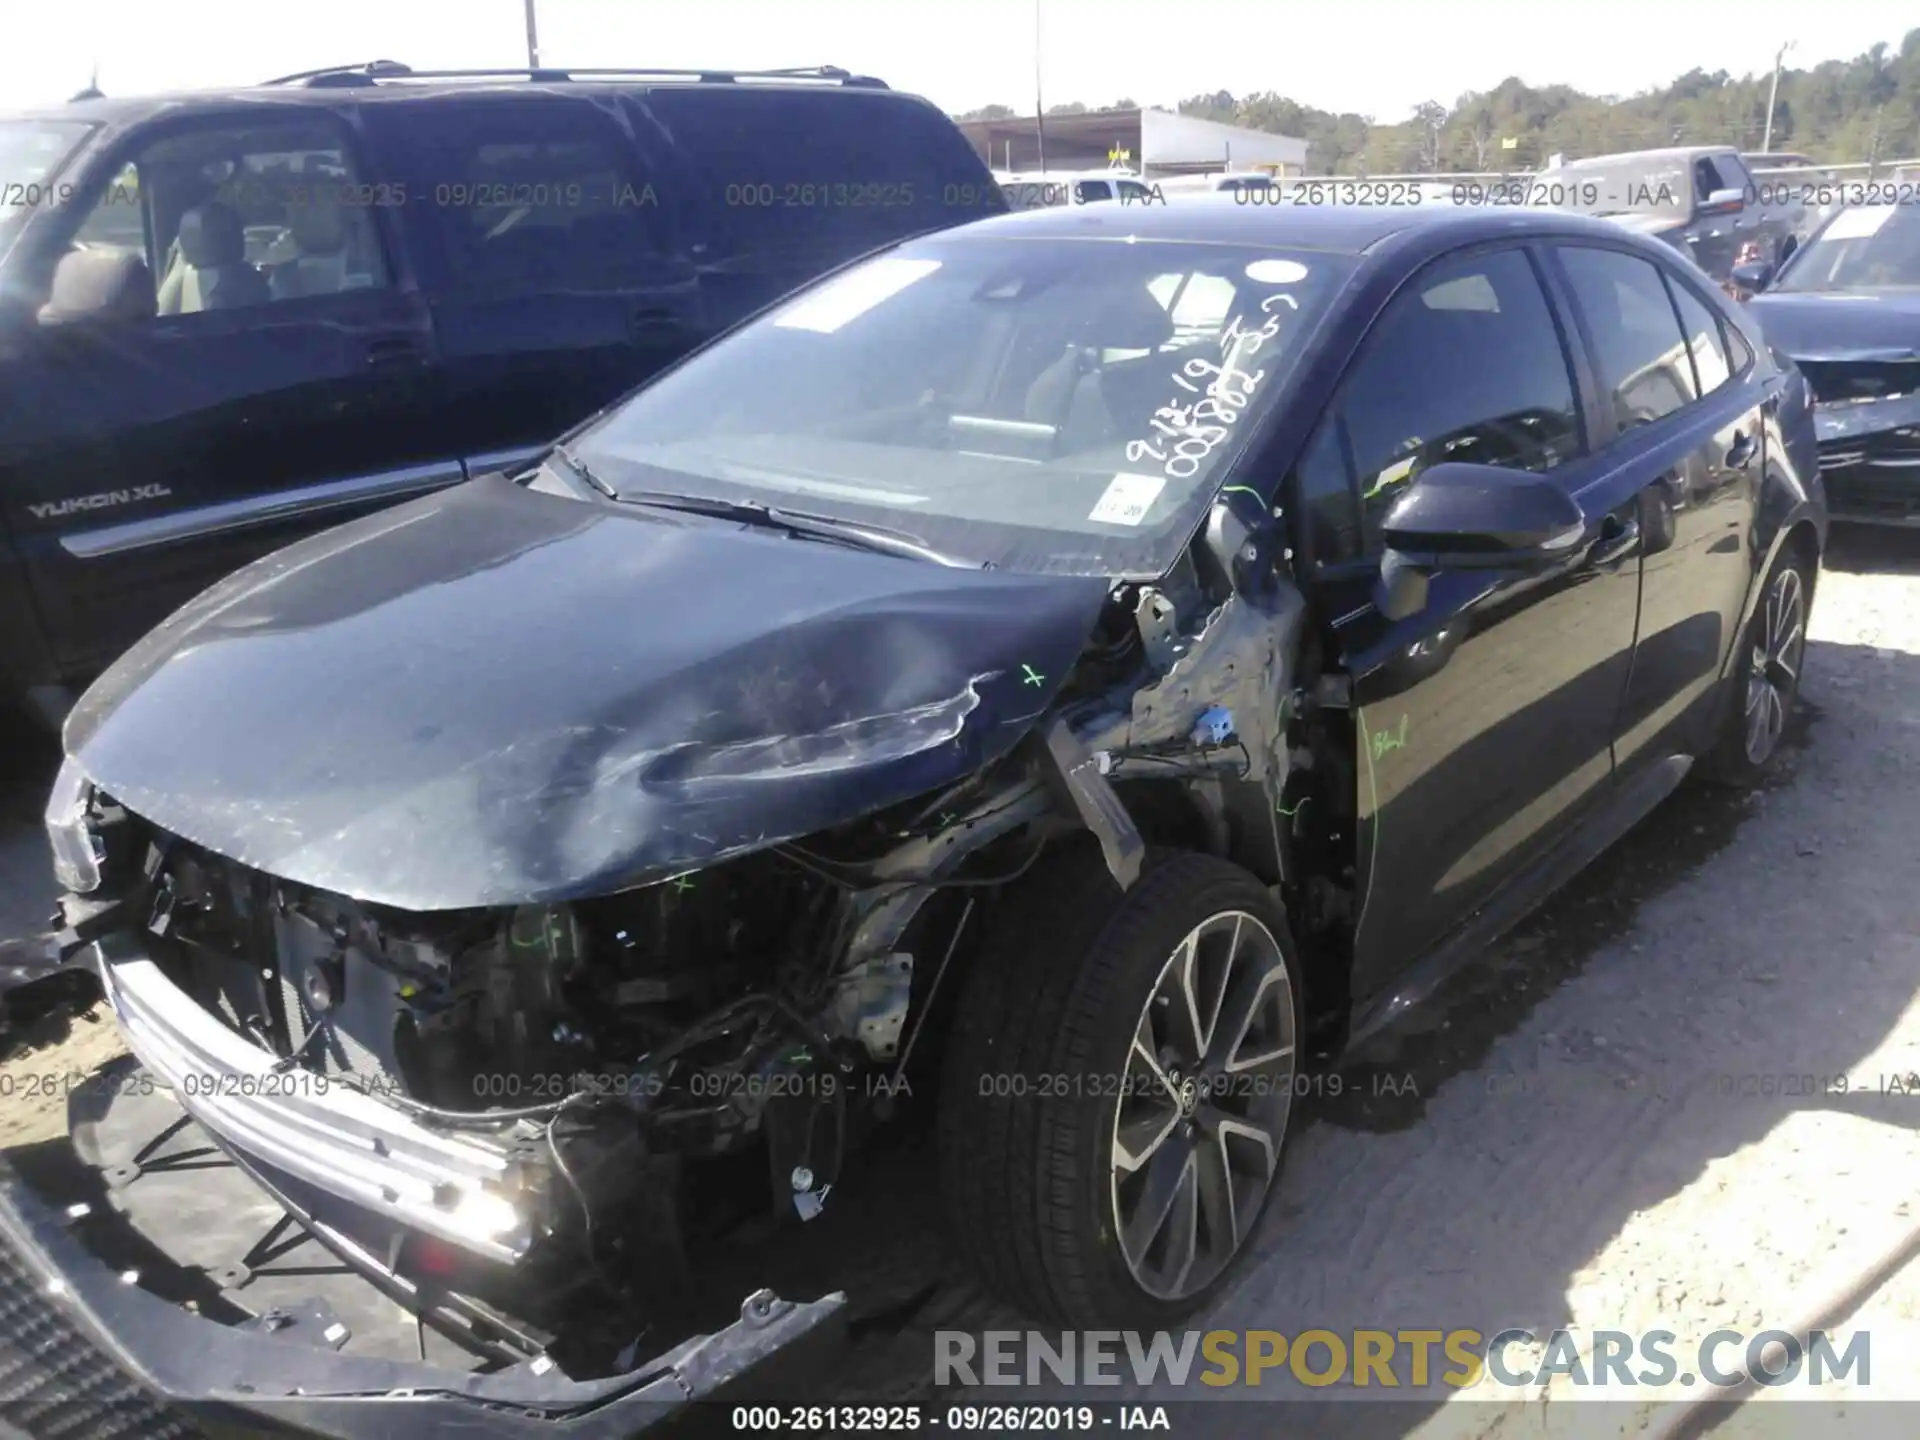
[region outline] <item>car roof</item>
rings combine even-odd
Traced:
[[[495,78],[384,78],[372,83],[312,85],[289,83],[92,98],[12,110],[0,110],[0,119],[80,122],[117,126],[141,120],[162,110],[213,109],[268,103],[325,108],[492,95],[579,97],[662,89],[721,91],[731,93],[753,91],[853,93],[887,95],[918,104],[928,103],[916,95],[867,81],[845,84],[755,78],[743,81],[704,81],[696,76],[677,76],[670,72],[637,72],[630,80],[607,77],[539,81],[503,74]]]
[[[1560,169],[1567,169],[1625,160],[1647,161],[1652,160],[1691,160],[1703,155],[1727,153],[1740,154],[1734,147],[1727,144],[1671,147],[1608,154],[1567,161]]]
[[[1147,202],[1041,207],[978,220],[955,231],[935,232],[933,240],[953,235],[1050,239],[1136,239],[1257,246],[1362,254],[1397,236],[1432,235],[1437,245],[1468,244],[1477,240],[1532,235],[1601,238],[1616,242],[1630,233],[1614,222],[1560,210],[1506,207],[1319,205],[1284,206],[1250,205],[1222,192],[1204,194],[1177,206]]]

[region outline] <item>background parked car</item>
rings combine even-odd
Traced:
[[[94,100],[0,121],[0,167],[44,202],[0,212],[0,614],[0,697],[30,695],[45,716],[157,619],[226,572],[317,527],[520,460],[710,336],[807,280],[885,242],[1006,208],[983,163],[935,106],[833,69],[754,76],[595,72],[479,84],[385,65],[302,76],[248,90],[161,98]]]
[[[1581,159],[1542,171],[1530,182],[1530,202],[1611,218],[1684,251],[1716,281],[1725,281],[1744,243],[1758,240],[1769,259],[1781,259],[1810,225],[1802,206],[1779,200],[1775,187],[1759,185],[1738,152],[1730,147],[1680,147]]]
[[[1736,273],[1736,279],[1758,293],[1749,304],[1770,344],[1793,360],[1812,388],[1822,471],[1834,520],[1920,526],[1920,210],[1908,203],[1843,208],[1774,276],[1772,267],[1761,263]]]

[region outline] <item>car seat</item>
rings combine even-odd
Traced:
[[[179,263],[176,276],[170,275],[161,297],[160,314],[195,313],[208,310],[235,308],[266,303],[271,298],[265,278],[245,260],[245,232],[238,213],[224,203],[208,202],[183,213],[178,230]]]

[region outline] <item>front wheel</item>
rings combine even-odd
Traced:
[[[943,1185],[960,1242],[990,1285],[1029,1313],[1074,1325],[1155,1328],[1195,1310],[1216,1289],[1247,1242],[1278,1177],[1295,1088],[1300,1006],[1297,966],[1282,913],[1256,877],[1222,860],[1198,854],[1157,854],[1131,891],[1120,892],[1095,853],[1077,853],[1005,901],[958,1013],[940,1102]]]
[[[1715,746],[1703,759],[1703,774],[1713,782],[1737,786],[1754,784],[1768,771],[1777,754],[1797,696],[1805,650],[1812,568],[1797,550],[1789,549],[1778,558],[1744,637],[1736,661],[1721,734]]]

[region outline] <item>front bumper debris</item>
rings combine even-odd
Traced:
[[[0,1416],[34,1434],[172,1440],[201,1435],[311,1435],[360,1440],[393,1435],[627,1437],[664,1423],[677,1434],[695,1401],[734,1402],[807,1387],[846,1340],[844,1293],[801,1304],[761,1289],[745,1299],[737,1320],[653,1355],[623,1354],[620,1373],[576,1381],[547,1353],[495,1356],[492,1365],[430,1363],[426,1344],[376,1353],[339,1343],[352,1327],[334,1325],[321,1279],[312,1280],[313,1299],[248,1316],[198,1309],[172,1282],[195,1271],[190,1261],[128,1267],[127,1244],[154,1246],[153,1230],[110,1207],[74,1204],[59,1184],[36,1190],[0,1156]],[[120,932],[64,948],[95,970],[140,1064],[74,1093],[75,1153],[87,1170],[99,1136],[88,1116],[110,1097],[148,1097],[165,1135],[207,1132],[254,1183],[248,1198],[343,1261],[348,1281],[397,1304],[410,1325],[434,1326],[402,1285],[278,1187],[292,1181],[395,1232],[412,1227],[479,1251],[468,1236],[450,1236],[434,1197],[450,1169],[483,1180],[495,1174],[490,1148],[432,1131],[369,1096],[340,1086],[273,1083],[319,1076],[275,1074],[272,1056],[229,1029],[170,982],[133,938]],[[194,1209],[231,1213],[236,1197],[207,1190],[212,1175],[190,1157],[165,1182],[184,1185],[165,1231],[199,1229]],[[95,1173],[110,1192],[143,1166],[138,1162]]]
[[[1819,462],[1828,497],[1830,518],[1846,523],[1909,527],[1920,526],[1920,394],[1879,402],[1817,406],[1815,416],[1819,442]]]
[[[510,1161],[504,1148],[480,1134],[455,1136],[423,1126],[393,1106],[305,1070],[276,1068],[276,1057],[235,1032],[172,983],[131,935],[113,934],[92,943],[90,955],[131,1048],[195,1119],[217,1136],[293,1177],[404,1225],[505,1264],[521,1260],[532,1241],[525,1214],[517,1214],[505,1194]]]
[[[587,1382],[569,1380],[551,1361],[537,1360],[485,1374],[363,1355],[345,1354],[268,1329],[225,1325],[191,1313],[140,1287],[135,1272],[116,1272],[83,1245],[65,1213],[55,1209],[0,1158],[0,1381],[8,1419],[34,1434],[85,1435],[94,1440],[180,1440],[201,1434],[248,1435],[304,1434],[359,1440],[402,1434],[423,1437],[525,1436],[624,1437],[684,1417],[692,1402],[725,1398],[750,1375],[755,1386],[792,1371],[762,1364],[775,1355],[813,1369],[842,1335],[840,1295],[801,1305],[761,1292],[748,1300],[738,1321],[620,1375]]]

